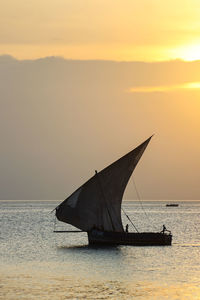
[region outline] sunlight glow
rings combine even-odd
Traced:
[[[184,86],[184,88],[191,89],[200,89],[200,82],[188,82],[190,83],[186,83]]]
[[[147,86],[135,87],[128,90],[128,92],[133,93],[144,93],[161,92],[168,92],[177,90],[188,89],[200,89],[200,82],[188,82],[190,83],[186,83],[178,85],[162,86]]]
[[[200,60],[200,46],[198,43],[197,45],[193,45],[182,47],[178,49],[175,50],[176,56],[177,57],[182,59],[186,61],[191,61]]]

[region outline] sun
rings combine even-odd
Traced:
[[[191,61],[200,60],[200,43],[199,45],[195,45],[187,46],[180,48],[177,52],[179,53],[178,57],[186,61]]]

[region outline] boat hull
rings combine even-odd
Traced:
[[[171,245],[172,239],[172,234],[162,233],[147,232],[139,233],[115,232],[105,232],[97,230],[93,230],[93,231],[88,232],[88,240],[90,245],[122,245],[143,246],[158,246]]]

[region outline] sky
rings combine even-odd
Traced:
[[[155,134],[134,173],[134,179],[142,199],[159,200],[200,200],[199,170],[200,164],[200,59],[200,40],[199,1],[143,1],[116,1],[48,0],[29,2],[22,0],[9,0],[1,3],[0,18],[0,134],[1,141],[0,160],[0,199],[64,199],[94,174],[94,170],[100,170],[141,143],[150,136]],[[131,180],[124,197],[128,199],[136,199],[137,195]]]
[[[8,0],[1,3],[0,18],[0,54],[9,54],[20,59],[28,59],[37,58],[55,55],[64,57],[70,59],[96,59],[126,61],[152,61],[169,60],[179,58],[187,60],[200,59],[200,22],[199,18],[200,12],[200,4],[198,0],[170,0],[166,1],[154,0],[66,0],[37,0],[28,2],[24,0]]]

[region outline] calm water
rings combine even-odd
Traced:
[[[52,201],[38,202],[0,201],[0,299],[110,299],[196,299],[200,299],[200,202],[180,202],[179,207],[165,207],[166,202],[141,202],[124,202],[123,207],[138,228],[143,231],[150,230],[160,231],[164,223],[173,233],[173,245],[162,247],[142,247],[120,246],[112,248],[91,248],[87,246],[87,237],[85,233],[76,233],[72,234],[62,233],[53,233],[54,225],[54,214],[49,213],[58,203]],[[55,225],[57,230],[73,229],[71,226],[57,221]],[[124,219],[124,225],[128,221]]]

